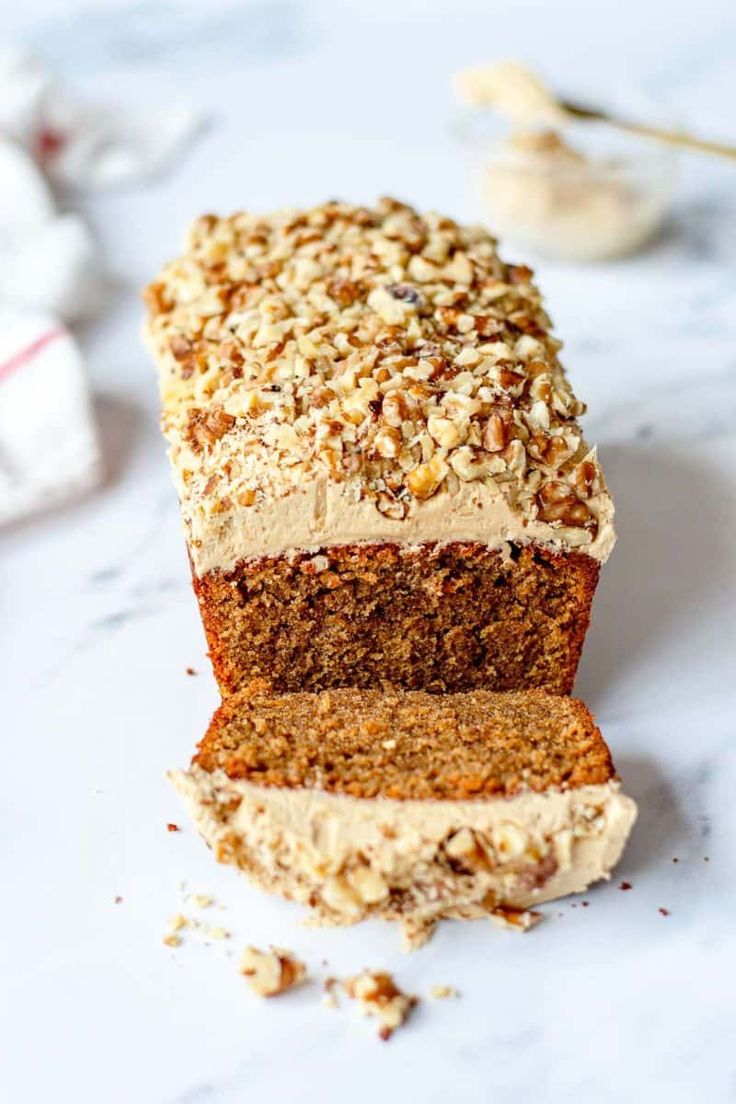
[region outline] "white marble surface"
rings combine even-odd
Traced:
[[[447,74],[487,55],[525,56],[584,89],[633,84],[661,98],[682,118],[734,139],[736,20],[731,3],[604,2],[545,5],[379,2],[116,6],[45,1],[4,8],[3,36],[31,43],[89,92],[109,98],[194,97],[210,107],[212,127],[178,172],[158,184],[85,203],[117,282],[107,313],[82,335],[105,444],[108,480],[93,498],[1,534],[2,732],[2,1006],[0,1095],[10,1102],[224,1104],[236,1101],[665,1101],[728,1100],[736,1096],[732,980],[736,971],[734,868],[736,435],[736,178],[732,167],[689,161],[678,184],[678,218],[663,241],[635,260],[593,268],[538,264],[575,385],[590,403],[589,433],[599,440],[619,506],[620,544],[603,578],[577,689],[597,712],[629,791],[641,802],[640,822],[615,880],[583,898],[544,907],[545,921],[523,938],[475,924],[447,924],[423,952],[403,955],[394,929],[374,925],[326,934],[299,927],[296,908],[258,896],[226,868],[217,869],[190,828],[168,834],[166,821],[185,822],[163,771],[186,762],[216,700],[188,578],[176,507],[157,430],[154,379],[137,337],[140,313],[136,289],[177,246],[186,220],[203,209],[257,208],[338,194],[366,200],[386,190],[463,215],[465,169],[447,135]],[[244,941],[281,943],[302,953],[319,976],[323,958],[334,973],[385,965],[414,993],[448,982],[463,994],[456,1002],[424,1001],[412,1025],[386,1046],[349,1009],[323,1010],[316,986],[264,1005],[250,995],[235,969],[234,952]],[[190,937],[175,951],[160,943],[167,918],[179,910],[179,881],[227,905],[209,921],[231,929],[233,940],[207,946]]]

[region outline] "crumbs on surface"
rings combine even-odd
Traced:
[[[163,941],[167,946],[179,946],[182,942],[181,932],[187,930],[196,936],[207,945],[211,941],[220,941],[230,939],[231,933],[222,926],[213,926],[203,923],[195,917],[189,916],[180,911],[170,918]],[[185,882],[178,885],[183,907],[189,905],[199,909],[208,909],[215,905],[216,901],[214,897],[209,894],[185,892]]]
[[[336,990],[340,984],[339,979],[331,976],[324,980],[323,987],[323,993],[322,1002],[324,1006],[334,1010],[339,1007]]]
[[[180,934],[181,931],[189,926],[190,922],[181,912],[171,917],[168,923],[168,929],[163,938],[163,942],[166,946],[173,947],[178,947],[182,941]]]
[[[196,676],[198,672],[195,668],[189,666],[187,667],[186,668],[186,674],[189,676]]]
[[[418,998],[403,992],[396,984],[391,974],[383,971],[365,970],[357,975],[342,980],[342,987],[349,998],[358,1001],[363,1015],[376,1017],[380,1024],[378,1035],[384,1041],[388,1041],[396,1029],[404,1024],[418,1002]]]
[[[663,916],[663,917],[667,917],[671,915],[671,912],[667,908],[661,907],[658,910],[659,914]]]
[[[170,822],[166,825],[168,833],[172,833],[181,831],[180,827],[176,823]]]

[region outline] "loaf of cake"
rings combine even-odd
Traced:
[[[273,695],[257,685],[228,697],[216,713],[189,770],[171,773],[203,836],[219,861],[236,865],[260,888],[306,904],[317,922],[347,925],[370,916],[402,921],[411,931],[421,931],[441,917],[477,917],[492,914],[501,907],[523,908],[584,889],[593,881],[607,877],[620,855],[637,812],[633,801],[621,793],[608,750],[589,712],[580,701],[539,691],[434,694],[422,691],[346,689]]]
[[[186,251],[147,289],[147,338],[158,364],[164,428],[181,503],[194,581],[216,676],[224,696],[265,675],[279,692],[388,685],[436,692],[541,687],[567,694],[572,688],[600,566],[614,545],[613,508],[596,455],[584,441],[576,418],[583,412],[558,361],[559,349],[528,267],[503,263],[488,232],[384,198],[372,209],[333,202],[309,210],[199,218],[191,230]]]

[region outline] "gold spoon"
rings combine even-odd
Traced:
[[[710,154],[736,160],[736,146],[703,139],[681,130],[664,128],[630,121],[610,114],[602,110],[567,101],[560,101],[559,106],[562,111],[573,118],[590,121],[600,121],[622,130],[702,153]]]

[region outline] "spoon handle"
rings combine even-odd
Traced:
[[[586,107],[577,103],[563,102],[561,106],[566,113],[575,118],[600,121],[620,129],[654,139],[669,144],[699,152],[736,160],[736,146],[712,141],[700,138],[685,131],[668,129],[641,123],[633,122],[610,115],[604,111]]]

